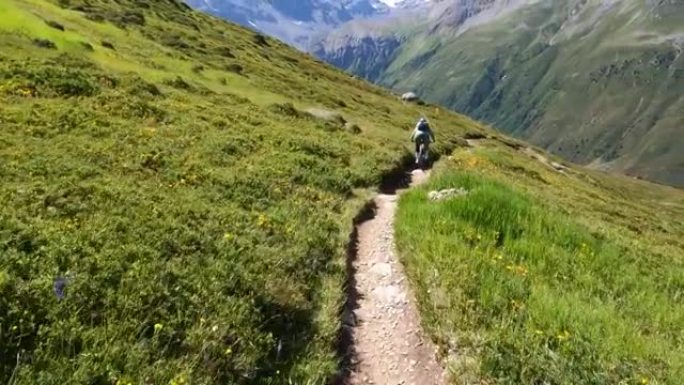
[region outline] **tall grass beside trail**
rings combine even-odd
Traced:
[[[532,180],[529,175],[545,176],[521,161],[514,174],[505,172],[506,162],[492,162],[487,159],[503,159],[491,150],[483,151],[478,155],[464,151],[442,167],[429,185],[402,195],[396,225],[398,247],[417,295],[425,326],[437,341],[448,360],[454,384],[681,384],[684,377],[684,267],[681,244],[669,253],[649,249],[649,241],[613,231],[607,223],[598,223],[595,231],[564,209],[542,200],[534,192],[538,187],[560,194],[564,183],[506,183],[509,179]],[[467,196],[436,202],[428,200],[427,191],[461,186],[469,191]],[[677,220],[676,216],[663,216],[653,221]],[[607,202],[613,197],[605,192]]]

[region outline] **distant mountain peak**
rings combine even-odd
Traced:
[[[426,4],[433,0],[379,0],[387,6],[391,8],[406,8],[418,6]]]
[[[188,0],[188,4],[195,8],[220,16],[249,28],[255,29],[278,38],[303,50],[309,50],[312,41],[341,25],[348,22],[361,19],[369,19],[379,16],[383,16],[395,11],[420,7],[436,0],[303,0],[295,2],[288,0]]]

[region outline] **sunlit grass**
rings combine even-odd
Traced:
[[[443,164],[429,185],[407,194],[401,200],[397,226],[398,245],[419,298],[425,324],[450,358],[452,373],[457,384],[482,380],[505,384],[536,383],[576,384],[581,383],[648,383],[677,384],[684,374],[684,346],[680,336],[684,326],[681,297],[684,290],[684,272],[681,192],[664,188],[659,192],[660,198],[673,204],[668,210],[660,209],[642,222],[637,232],[628,226],[651,204],[639,189],[624,182],[619,191],[585,183],[580,173],[560,174],[537,162],[513,155],[511,151],[496,146],[474,151],[460,151]],[[442,202],[429,202],[425,191],[462,186],[470,192],[467,196]],[[614,209],[612,217],[597,216],[600,210]],[[583,190],[596,194],[587,200]],[[628,207],[621,203],[625,197],[630,202]]]
[[[14,385],[80,383],[94,384],[327,383],[338,369],[337,342],[346,276],[345,247],[353,218],[385,174],[398,167],[409,148],[407,134],[419,114],[433,115],[443,141],[436,150],[446,154],[464,131],[483,129],[465,118],[430,107],[407,106],[385,91],[349,77],[276,42],[254,43],[254,33],[191,11],[174,1],[151,3],[147,9],[140,2],[82,1],[53,2],[33,0],[0,1],[0,203],[4,208],[0,216],[0,380]],[[309,108],[323,109],[344,117],[332,122],[304,113]],[[361,132],[348,130],[342,121],[358,124]]]
[[[399,167],[410,149],[407,136],[418,115],[427,114],[437,131],[437,153],[445,155],[460,143],[465,132],[486,130],[479,124],[436,107],[404,104],[387,92],[325,66],[274,41],[257,45],[253,33],[188,10],[176,2],[151,3],[149,10],[137,2],[89,1],[85,11],[74,10],[84,1],[55,2],[16,0],[0,2],[0,60],[0,205],[0,369],[0,382],[13,377],[13,385],[80,383],[96,384],[245,383],[256,384],[327,383],[338,368],[336,348],[345,277],[345,246],[353,217],[378,185],[383,175]],[[583,194],[576,210],[594,214],[595,186],[573,180],[572,189],[546,189],[541,192],[572,201],[574,191]],[[508,164],[513,171],[517,156],[473,163],[472,168],[492,173]],[[325,109],[360,127],[360,132],[348,130],[341,120],[327,121],[304,112],[310,108]],[[509,179],[502,195],[512,191],[523,209],[535,208],[536,201],[519,192],[518,178]],[[650,204],[624,214],[642,223],[643,211],[670,201],[653,192]],[[670,256],[681,244],[660,242],[659,252]],[[597,183],[615,183],[614,191],[630,183],[583,175]],[[137,18],[144,15],[144,25],[122,23],[122,15]],[[677,314],[661,317],[657,328],[677,321]],[[644,299],[661,303],[657,289],[645,293]],[[48,39],[56,48],[36,46],[35,38]],[[642,348],[657,355],[667,343]],[[514,265],[514,271],[533,273],[535,267]],[[66,31],[48,27],[45,20],[61,23]],[[568,182],[561,177],[544,174],[546,181]],[[649,233],[655,241],[671,240],[668,236]],[[638,310],[663,314],[658,306]],[[666,232],[680,228],[664,220]],[[675,286],[679,276],[663,275]],[[613,317],[607,309],[599,318]]]

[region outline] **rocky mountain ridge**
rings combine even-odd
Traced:
[[[297,2],[285,0],[264,0],[258,1],[236,0],[189,0],[188,4],[195,8],[211,13],[250,28],[255,29],[280,39],[297,47],[302,50],[309,50],[312,41],[316,41],[333,29],[347,22],[354,20],[385,16],[395,11],[410,9],[421,6],[431,0],[344,0],[340,1],[328,0],[308,0]]]

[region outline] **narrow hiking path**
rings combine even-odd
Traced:
[[[444,383],[444,371],[437,361],[435,347],[430,339],[425,337],[421,327],[419,314],[402,266],[395,252],[393,223],[399,194],[402,188],[422,183],[427,179],[428,173],[416,169],[404,184],[385,189],[375,199],[375,210],[372,218],[359,224],[356,230],[357,239],[355,252],[351,253],[350,270],[351,276],[350,299],[344,319],[348,333],[347,354],[350,365],[342,384],[350,385],[373,384],[435,385]]]

